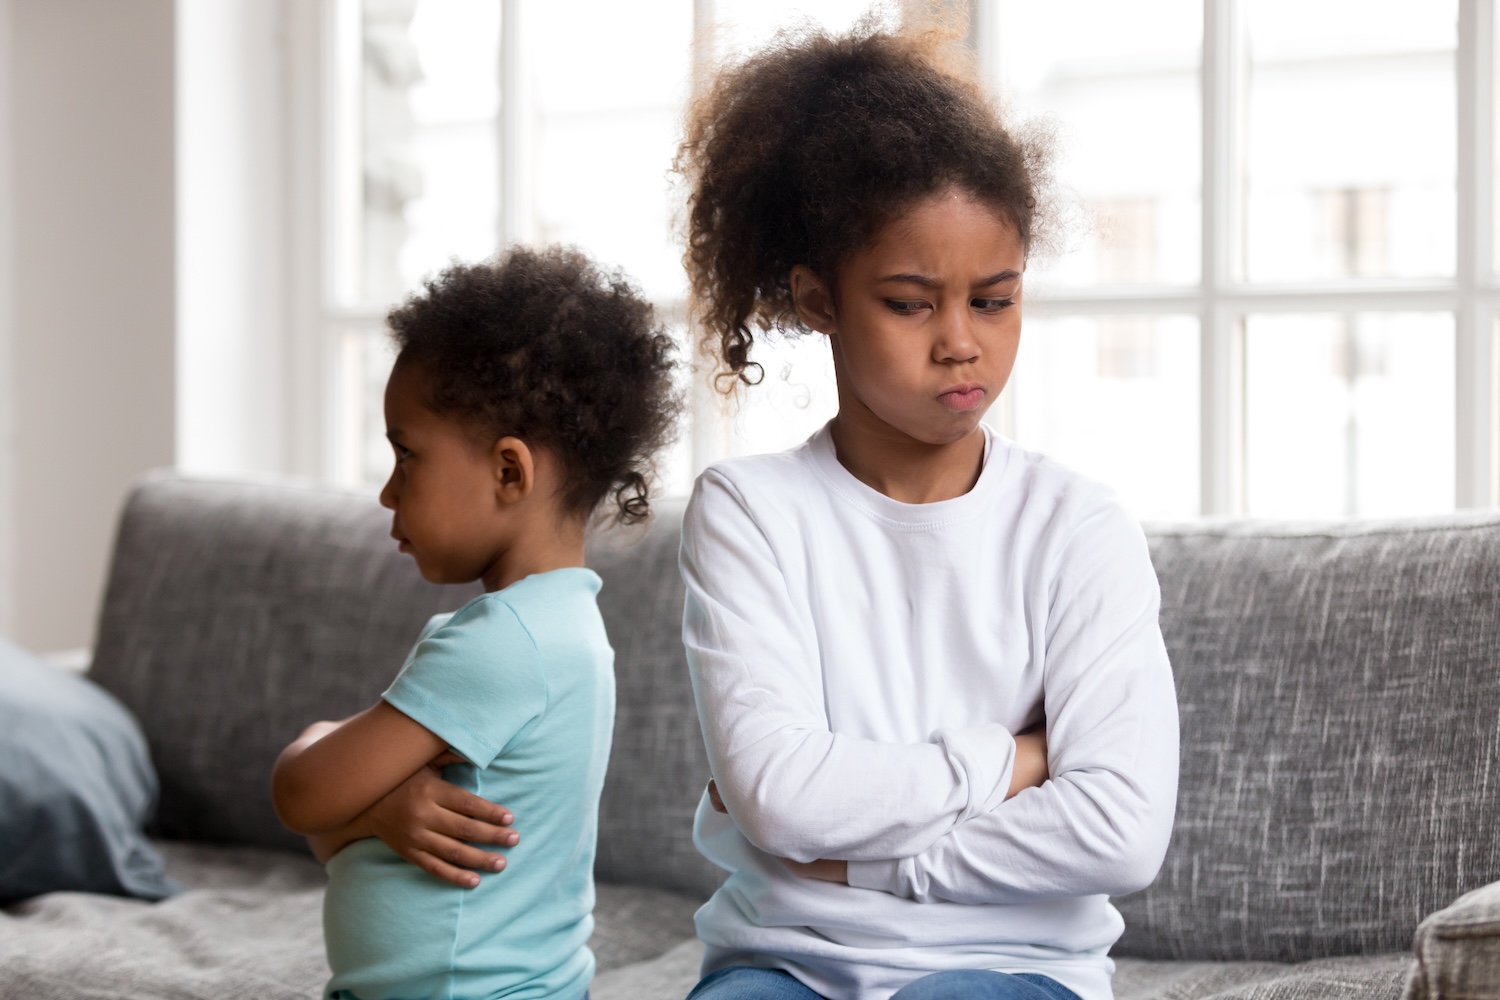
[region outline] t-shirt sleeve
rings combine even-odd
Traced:
[[[547,689],[535,642],[512,607],[500,600],[479,600],[444,620],[431,620],[383,699],[446,742],[455,752],[478,767],[488,766],[507,746],[526,733],[546,709]]]

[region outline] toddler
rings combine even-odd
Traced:
[[[614,702],[613,657],[595,601],[601,580],[584,565],[585,527],[601,502],[610,497],[622,522],[645,518],[651,456],[672,431],[677,407],[671,377],[672,344],[633,289],[574,251],[515,249],[488,263],[452,266],[388,318],[400,350],[385,393],[385,421],[396,464],[379,498],[392,513],[392,536],[428,581],[447,583],[481,582],[485,592],[455,612],[431,619],[379,703],[339,723],[314,723],[279,756],[272,780],[276,808],[286,826],[309,836],[330,871],[324,915],[333,998],[584,998],[591,980],[592,878],[598,805],[611,740]],[[510,856],[485,855],[489,876],[466,871],[447,882],[403,860],[373,834],[367,811],[425,767],[445,764],[442,776],[513,824],[498,839]]]

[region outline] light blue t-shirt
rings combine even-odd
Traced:
[[[593,870],[599,802],[612,734],[614,707],[613,656],[596,603],[601,579],[587,568],[568,568],[531,576],[430,621],[383,699],[439,736],[470,763],[446,766],[444,778],[513,811],[521,843],[507,850],[508,865],[501,873],[483,873],[477,889],[453,887],[401,859],[376,838],[354,841],[330,860],[323,918],[332,977],[324,995],[372,1000],[531,998],[579,1000],[594,975],[594,959],[586,944],[593,928]]]

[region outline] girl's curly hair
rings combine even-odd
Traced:
[[[892,33],[867,20],[848,34],[834,36],[816,28],[782,32],[767,48],[720,72],[708,91],[691,107],[675,167],[689,184],[685,262],[702,331],[703,349],[723,366],[722,375],[747,384],[758,381],[758,366],[751,360],[752,328],[801,331],[790,294],[789,274],[793,265],[806,265],[835,289],[838,268],[914,202],[955,185],[997,210],[1014,225],[1028,253],[1036,240],[1039,192],[1051,153],[1046,136],[1007,129],[971,74],[955,68],[945,50],[952,40],[945,32]]]
[[[652,308],[619,272],[605,272],[575,248],[551,247],[536,249],[517,247],[479,264],[455,264],[426,282],[424,290],[390,312],[387,320],[399,350],[397,364],[414,363],[427,375],[432,409],[462,420],[488,436],[512,435],[553,450],[563,465],[562,503],[569,512],[589,516],[607,495],[615,499],[617,521],[633,524],[648,517],[654,454],[672,438],[681,406],[673,381],[675,343],[655,321]]]

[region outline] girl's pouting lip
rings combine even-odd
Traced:
[[[984,401],[985,392],[982,386],[971,384],[964,384],[946,390],[939,395],[939,401],[950,408],[961,412],[973,410]]]

